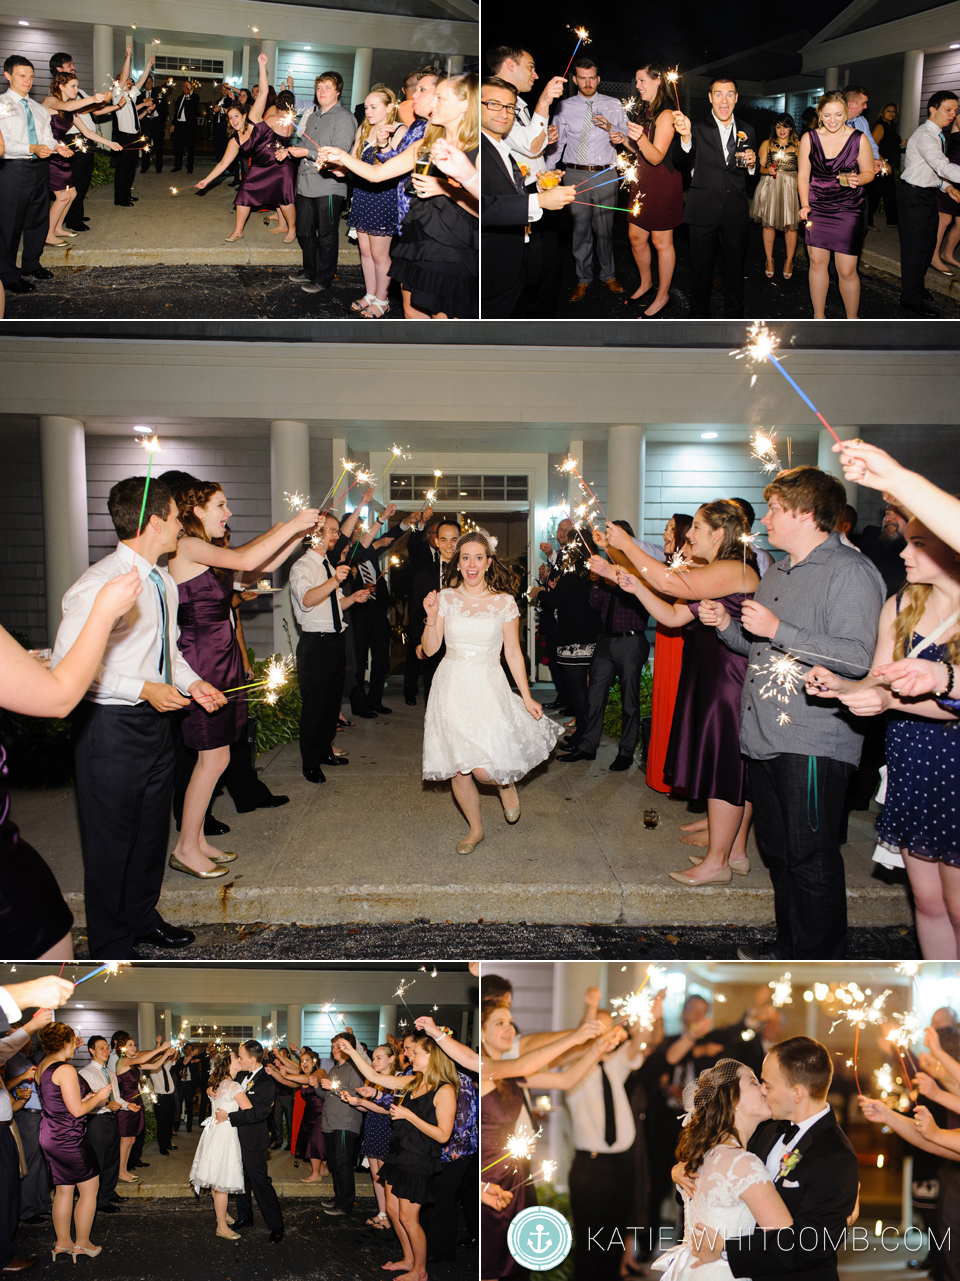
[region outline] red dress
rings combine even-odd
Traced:
[[[646,777],[647,785],[658,792],[670,793],[673,789],[664,777],[663,768],[670,736],[683,656],[684,639],[682,629],[669,629],[658,623],[656,630],[653,673],[651,738],[647,754]]]

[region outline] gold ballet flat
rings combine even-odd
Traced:
[[[214,879],[222,877],[228,874],[228,869],[224,867],[218,867],[214,870],[202,872],[197,871],[180,861],[175,854],[171,853],[168,864],[171,869],[181,872],[200,879]]]
[[[238,858],[238,854],[234,852],[219,852],[209,856],[214,863],[221,864],[225,864],[233,862]]]
[[[735,862],[730,862],[728,865],[731,871],[736,874],[742,876],[748,875],[751,869],[750,861],[748,857],[744,857],[743,859]],[[689,861],[696,866],[703,862],[703,856],[689,855]]]
[[[691,880],[687,872],[670,872],[669,876],[676,882],[689,888],[699,888],[703,886],[715,884],[729,884],[733,878],[729,866],[720,873],[713,877],[700,881]]]
[[[477,844],[485,838],[482,832],[477,841],[463,840],[456,845],[456,851],[458,854],[465,855],[471,854],[475,849]]]
[[[518,794],[518,802],[516,806],[512,808],[503,807],[503,811],[505,819],[508,824],[514,824],[519,820],[521,813],[521,807]],[[503,792],[510,789],[513,785],[509,785],[508,787],[500,789],[501,793],[501,804],[503,800]]]

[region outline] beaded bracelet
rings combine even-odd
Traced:
[[[935,696],[939,699],[950,699],[953,690],[955,675],[955,669],[953,664],[946,660],[941,660],[948,672],[948,681],[944,689]]]

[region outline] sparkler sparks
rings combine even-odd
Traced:
[[[116,975],[121,969],[130,963],[115,961],[111,961],[100,966],[81,977],[76,980],[74,986],[77,986],[103,973],[108,978]]]
[[[420,966],[420,972],[428,973],[431,977],[435,978],[439,975],[435,965],[432,970],[428,970],[426,966]]]
[[[754,433],[751,443],[751,456],[761,462],[763,472],[776,473],[782,470],[782,465],[777,450],[776,439],[776,432],[772,431],[768,433],[759,430]]]
[[[181,189],[174,187],[170,187],[170,193],[175,196],[181,193]]]
[[[557,470],[562,474],[568,476],[572,475],[576,477],[583,495],[589,497],[590,502],[585,505],[586,512],[595,505],[605,522],[609,523],[607,515],[590,487],[584,480],[577,467],[577,460],[568,455],[561,464],[557,464]]]
[[[792,1003],[792,985],[790,972],[785,972],[779,980],[772,980],[768,984],[772,991],[771,1002],[775,1007],[779,1008]]]
[[[857,1070],[858,1047],[860,1031],[868,1025],[880,1026],[885,1020],[883,1007],[892,990],[887,988],[868,1004],[866,995],[853,981],[845,987],[841,986],[836,989],[836,997],[849,1006],[839,1014],[830,1029],[831,1033],[843,1021],[856,1028],[854,1048],[853,1066],[857,1093],[861,1093]]]
[[[584,27],[572,27],[567,23],[567,29],[573,31],[578,37],[577,43],[565,69],[562,78],[565,78],[581,44],[587,44],[592,41]]]
[[[261,688],[265,691],[263,701],[274,704],[284,686],[289,682],[295,670],[295,662],[292,655],[283,656],[276,654],[271,656],[261,678],[248,684],[222,691],[225,694],[236,693],[250,689]]]
[[[890,1064],[885,1063],[873,1073],[874,1079],[878,1088],[883,1096],[897,1092],[897,1088],[893,1076],[893,1072]]]
[[[762,699],[774,698],[785,705],[789,703],[790,696],[797,693],[803,675],[801,666],[791,654],[787,653],[771,659],[769,663],[761,665],[751,664],[753,670],[767,678],[759,692]]]
[[[777,370],[794,389],[839,444],[843,444],[837,434],[813,403],[796,382],[787,372],[775,353],[780,344],[779,337],[769,331],[763,321],[754,321],[748,331],[748,340],[744,347],[732,353],[739,359],[746,357],[751,364],[766,362],[772,363]],[[753,374],[751,385],[756,381],[756,374]]]
[[[670,71],[666,72],[665,79],[673,86],[677,108],[678,112],[680,109],[677,84],[679,79],[679,73],[677,67]]]

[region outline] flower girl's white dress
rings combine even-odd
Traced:
[[[216,1110],[221,1109],[229,1113],[239,1110],[235,1097],[243,1091],[243,1085],[228,1077],[217,1088],[212,1101],[212,1115],[203,1122],[201,1135],[190,1174],[190,1181],[197,1193],[206,1188],[221,1192],[243,1192],[244,1180],[239,1135],[229,1121],[217,1122],[215,1116]]]

